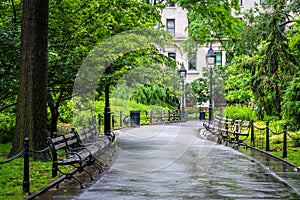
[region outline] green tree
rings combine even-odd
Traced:
[[[59,115],[59,107],[67,100],[71,99],[73,90],[73,86],[76,74],[83,60],[93,48],[102,41],[121,32],[132,29],[137,28],[153,27],[160,18],[159,13],[155,6],[148,5],[137,0],[110,1],[106,0],[82,1],[51,1],[50,8],[50,12],[54,15],[50,15],[49,60],[49,85],[48,102],[51,113],[51,117],[50,132],[56,132]]]
[[[12,155],[16,154],[22,150],[25,136],[31,139],[30,145],[32,149],[39,149],[46,147],[47,129],[47,61],[48,23],[48,0],[24,0],[23,3],[21,48],[19,84],[17,110],[17,117],[12,148],[10,154]]]
[[[232,40],[238,36],[239,32],[240,20],[233,16],[234,12],[238,13],[240,9],[239,4],[239,0],[216,0],[212,1],[202,0],[178,0],[178,3],[184,8],[188,10],[188,18],[189,22],[188,28],[191,39],[195,41],[199,44],[205,44],[210,43],[212,38],[223,42],[225,37],[230,39],[228,40]]]
[[[289,86],[287,87],[286,92],[283,97],[283,112],[282,112],[284,117],[299,127],[300,121],[300,78],[300,74],[298,73],[296,77],[292,80]]]
[[[227,77],[225,81],[226,98],[227,102],[231,104],[234,103],[246,104],[251,102],[252,94],[252,92],[250,88],[249,83],[251,76],[251,74],[249,70],[244,70],[239,67],[240,66],[234,63],[231,63],[229,67],[228,65],[227,72]],[[242,58],[239,59],[243,59],[243,56]]]
[[[1,53],[0,62],[0,112],[4,111],[10,108],[14,108],[16,104],[18,85],[18,70],[20,58],[20,35],[21,11],[22,9],[20,0],[13,0],[9,1],[0,1],[0,48],[0,55]]]
[[[198,103],[206,102],[209,98],[209,89],[207,83],[207,79],[205,78],[198,78],[191,82],[190,85],[196,97]]]

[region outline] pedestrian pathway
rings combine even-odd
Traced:
[[[105,200],[118,199],[135,200],[151,199],[155,200],[164,199],[248,199],[300,199],[299,190],[295,185],[300,180],[299,173],[294,171],[286,166],[283,168],[277,167],[283,164],[258,154],[251,154],[251,152],[243,152],[237,151],[229,147],[211,142],[201,137],[200,131],[203,123],[195,121],[190,121],[185,123],[144,126],[137,128],[127,128],[117,131],[117,137],[116,141],[117,151],[117,156],[115,162],[111,165],[110,169],[101,176],[98,176],[98,180],[91,182],[85,190],[81,190],[74,186],[61,190],[66,190],[66,192],[54,193],[48,192],[48,195],[41,196],[40,199],[50,199]],[[278,172],[281,176],[275,174],[274,170]]]

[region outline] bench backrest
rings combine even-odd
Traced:
[[[58,152],[58,150],[63,150],[66,154],[71,148],[75,148],[79,146],[80,146],[79,142],[75,133],[73,132],[70,133],[65,135],[60,135],[54,138],[48,138],[48,143],[51,150],[52,156],[53,156],[53,160],[57,160]]]
[[[95,141],[96,139],[97,141],[97,134],[98,136],[97,127],[95,126],[90,126],[86,128],[84,128],[84,129],[77,132],[77,135],[79,139],[83,144],[86,143],[90,143]]]

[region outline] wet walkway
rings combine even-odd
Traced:
[[[281,170],[277,170],[287,176],[286,180],[275,176],[271,167],[265,165],[263,157],[257,156],[253,159],[246,153],[242,153],[231,148],[222,145],[218,145],[205,139],[200,138],[199,130],[201,123],[195,121],[181,124],[170,124],[150,126],[144,126],[140,128],[129,128],[121,130],[117,132],[117,141],[118,155],[114,163],[108,171],[82,193],[72,199],[87,200],[96,200],[101,199],[105,200],[118,199],[138,200],[145,199],[218,199],[300,199],[300,196],[296,194],[297,188],[291,188],[288,179],[292,176],[291,181],[298,185],[294,180],[300,180],[299,173],[295,172],[291,169],[286,168],[286,174]],[[277,178],[282,179],[280,182]]]

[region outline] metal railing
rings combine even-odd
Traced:
[[[30,194],[30,181],[29,166],[30,168],[29,161],[30,153],[36,153],[43,154],[49,150],[49,147],[44,148],[46,149],[40,150],[33,150],[29,148],[29,138],[25,138],[24,141],[24,148],[17,154],[11,158],[4,161],[0,161],[0,165],[3,165],[11,162],[18,158],[22,157],[23,155],[23,183],[22,185],[23,193],[27,193]]]
[[[269,151],[271,150],[270,143],[270,138],[271,134],[276,135],[282,135],[282,158],[286,158],[287,156],[288,151],[287,140],[288,136],[291,140],[296,141],[300,141],[300,137],[297,138],[288,133],[288,128],[287,124],[284,124],[283,126],[283,130],[279,132],[271,129],[269,121],[266,121],[266,123],[265,127],[258,127],[254,125],[253,121],[251,121],[251,143],[253,147],[257,147],[263,149],[265,149],[265,151]],[[256,139],[255,136],[255,130],[260,131],[265,131],[265,133],[263,138]]]
[[[255,125],[254,124],[253,120],[249,121],[243,121],[244,123],[249,124],[244,130],[239,132],[250,133],[250,143],[249,145],[249,140],[246,140],[239,144],[242,145],[249,146],[264,150],[268,152],[271,151],[270,141],[271,135],[282,135],[282,140],[277,143],[281,144],[282,142],[282,158],[286,158],[288,154],[288,147],[287,142],[288,138],[289,138],[294,141],[299,141],[300,144],[300,136],[298,137],[294,137],[289,133],[288,132],[288,127],[286,123],[282,127],[282,131],[274,131],[274,130],[270,128],[270,124],[267,120],[265,123],[265,126],[259,127]],[[228,131],[228,124],[225,122],[232,121],[240,121],[237,119],[224,118],[223,122],[216,123],[215,120],[213,122],[207,123],[206,128],[211,132],[216,135],[221,134],[221,130],[222,128],[224,132]],[[213,124],[218,124],[220,130],[216,131],[213,130],[213,129],[209,130],[209,123],[212,127]],[[230,141],[236,143],[237,140],[233,141]],[[222,134],[220,136],[219,138],[222,138]],[[214,126],[214,130],[215,128],[216,129],[215,125]],[[204,122],[204,126],[205,124],[206,122]]]

